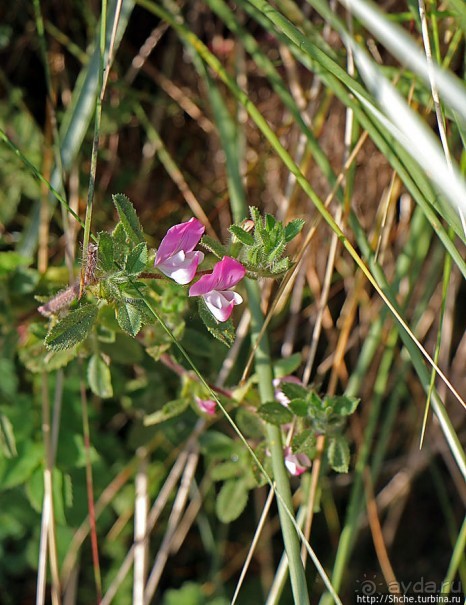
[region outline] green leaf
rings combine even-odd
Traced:
[[[25,483],[43,460],[44,452],[42,444],[27,440],[17,444],[18,454],[16,457],[5,460],[5,464],[3,468],[3,473],[0,479],[0,486],[2,490],[10,489],[17,486]]]
[[[216,501],[216,513],[218,518],[224,523],[229,523],[238,518],[246,506],[248,498],[248,491],[243,480],[229,480],[223,484]]]
[[[117,194],[112,196],[116,208],[126,233],[128,237],[132,242],[137,243],[144,241],[144,234],[142,229],[134,207],[129,198],[122,194]]]
[[[290,401],[289,408],[294,415],[301,417],[308,417],[308,403],[303,399],[294,399]]]
[[[249,209],[251,218],[254,223],[256,227],[256,228],[261,226],[263,221],[262,220],[262,216],[258,208],[250,205]]]
[[[291,241],[299,234],[303,227],[305,223],[305,221],[301,219],[294,219],[286,225],[284,232],[285,236],[285,239],[287,243]]]
[[[89,385],[94,394],[104,399],[113,397],[113,389],[112,387],[110,369],[100,354],[96,353],[91,356],[88,366],[88,371],[87,373]]]
[[[284,393],[286,397],[291,400],[298,399],[306,399],[308,395],[307,389],[301,385],[292,382],[288,382],[284,380],[280,382],[279,389]]]
[[[237,425],[243,435],[252,439],[260,439],[264,437],[264,427],[256,413],[254,413],[244,408],[239,408],[236,414],[235,419]]]
[[[104,272],[112,271],[115,269],[114,262],[114,239],[109,233],[105,232],[100,232],[98,242],[98,255],[99,263]]]
[[[348,416],[354,413],[358,406],[360,399],[355,397],[351,397],[343,395],[338,395],[334,396],[328,396],[324,398],[324,405],[331,406],[335,414],[341,416]]]
[[[254,246],[254,238],[252,234],[246,231],[238,225],[232,225],[229,229],[232,234],[243,244],[249,246]]]
[[[159,410],[149,415],[144,418],[144,425],[147,426],[158,424],[179,415],[186,410],[189,404],[189,399],[185,398],[169,401]]]
[[[52,351],[47,350],[42,341],[35,341],[30,344],[29,343],[19,349],[19,356],[21,361],[30,372],[35,373],[46,371],[51,372],[67,365],[71,360],[77,356],[77,347],[66,350]]]
[[[348,471],[350,456],[349,446],[346,438],[341,435],[337,435],[330,438],[328,445],[327,455],[329,463],[332,469],[340,473],[347,473]]]
[[[219,464],[212,469],[211,476],[214,481],[223,481],[235,478],[239,476],[242,470],[238,462],[228,461]]]
[[[319,413],[323,411],[324,411],[325,407],[322,401],[315,391],[311,391],[308,395],[309,406],[311,415],[313,415],[313,413]]]
[[[147,247],[145,242],[141,242],[134,248],[132,250],[128,256],[125,267],[126,272],[129,274],[137,275],[143,271],[146,267],[148,259],[148,254]]]
[[[127,235],[123,224],[120,220],[115,227],[113,231],[111,236],[113,240],[113,252],[114,260],[118,267],[122,267],[123,262],[128,253],[129,247],[127,240]]]
[[[118,332],[115,336],[115,341],[112,343],[102,343],[101,348],[102,352],[109,356],[113,362],[125,365],[132,365],[142,361],[144,355],[142,346],[137,340],[125,334]]]
[[[18,455],[17,454],[15,438],[12,425],[8,417],[1,413],[0,414],[0,450],[3,455],[7,458],[11,458]]]
[[[214,254],[217,258],[221,259],[227,255],[227,251],[226,247],[216,240],[209,236],[204,235],[200,241],[200,244],[205,248]]]
[[[270,214],[267,213],[265,216],[265,226],[266,230],[270,233],[273,232],[277,222],[274,216]]]
[[[54,516],[57,523],[61,525],[66,525],[65,506],[66,508],[65,495],[65,489],[66,480],[64,475],[58,468],[53,468],[52,493],[54,508]],[[37,468],[25,484],[25,492],[30,503],[33,509],[38,512],[42,512],[44,492],[43,468]]]
[[[236,445],[235,441],[226,435],[217,431],[211,430],[200,435],[199,441],[202,454],[217,459],[224,459],[228,458],[236,452]]]
[[[13,401],[18,389],[18,378],[14,362],[12,359],[0,358],[0,399]]]
[[[234,341],[235,337],[235,331],[233,323],[230,319],[225,322],[218,322],[213,316],[209,310],[203,298],[199,296],[198,303],[199,314],[208,331],[216,338],[226,346],[230,347]]]
[[[228,605],[230,601],[220,597],[216,598],[212,600],[207,598],[203,589],[199,584],[192,582],[185,582],[181,588],[175,589],[169,589],[164,592],[162,605],[208,605]]]
[[[259,406],[258,413],[262,419],[271,424],[279,426],[293,421],[293,414],[284,406],[277,402],[269,402]]]
[[[133,336],[136,336],[140,329],[142,324],[142,312],[134,303],[121,301],[117,304],[116,313],[117,320],[120,326],[124,331]]]
[[[45,339],[45,344],[47,348],[55,351],[70,349],[84,340],[90,331],[97,317],[98,309],[95,305],[87,304],[71,312],[56,324],[53,327],[48,333]]]
[[[7,275],[15,269],[24,266],[30,265],[32,261],[31,258],[23,256],[18,253],[14,251],[9,251],[5,252],[0,252],[0,276]]]
[[[274,363],[273,367],[274,371],[274,378],[281,378],[289,375],[296,371],[299,367],[301,365],[302,359],[301,353],[295,353],[287,357],[283,358]]]
[[[316,437],[314,431],[311,429],[308,429],[296,434],[293,438],[291,445],[292,453],[298,454],[303,453],[307,455],[311,460],[315,457],[316,451],[315,449],[316,445]]]

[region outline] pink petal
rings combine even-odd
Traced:
[[[286,467],[290,473],[294,476],[299,476],[305,472],[311,465],[311,461],[306,454],[292,454],[291,447],[284,447],[284,462]]]
[[[179,284],[184,285],[192,281],[196,273],[198,265],[201,263],[204,258],[204,254],[200,251],[190,252],[186,254],[184,251],[179,251],[178,253],[159,263],[157,267],[161,272],[175,281]]]
[[[214,415],[216,410],[217,404],[215,401],[211,400],[205,400],[198,398],[200,397],[195,397],[196,402],[200,410],[206,414],[212,416]]]
[[[181,251],[187,253],[192,252],[200,240],[205,230],[205,228],[198,219],[192,218],[189,221],[175,225],[168,230],[159,247],[156,256],[154,265],[157,266]]]
[[[204,295],[214,290],[220,291],[227,290],[237,284],[245,276],[246,270],[242,264],[233,258],[225,257],[214,266],[212,273],[201,277],[189,290],[189,296],[195,296]]]
[[[222,292],[214,290],[202,296],[203,297],[207,306],[212,314],[218,321],[223,322],[228,320],[232,313],[234,306],[242,303],[243,299],[238,293],[230,291],[224,291]]]

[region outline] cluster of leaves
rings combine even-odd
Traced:
[[[257,208],[251,206],[250,210],[251,220],[230,226],[230,230],[235,239],[242,244],[240,259],[253,277],[278,277],[290,269],[292,261],[285,254],[286,246],[299,234],[305,223],[302,219],[294,219],[285,226],[272,215],[267,214],[263,217]]]
[[[96,301],[83,305],[71,311],[52,326],[45,339],[45,346],[52,351],[71,349],[83,341],[89,334],[96,322],[99,310],[105,301],[115,307],[116,318],[121,329],[132,336],[136,336],[147,317],[146,305],[141,300],[138,283],[134,280],[146,269],[148,262],[148,251],[143,232],[133,206],[124,195],[115,195],[113,199],[120,218],[112,234],[103,232],[98,235],[97,255],[99,267],[89,267],[89,263],[94,265],[94,261],[88,251],[86,272],[88,276],[85,283],[90,284],[89,289],[95,295]],[[98,280],[95,273],[98,269],[104,273]]]
[[[294,422],[296,423],[296,430],[291,445],[293,453],[297,454],[304,453],[312,460],[315,456],[316,436],[321,435],[326,435],[326,452],[329,465],[335,472],[344,473],[348,471],[350,456],[349,443],[343,432],[347,417],[354,413],[359,403],[359,399],[343,395],[325,396],[321,397],[312,389],[290,382],[283,382],[280,387],[284,394],[290,401],[287,407],[275,401],[262,404],[258,411],[260,417],[267,422],[280,426]]]
[[[289,257],[285,256],[286,247],[302,230],[305,222],[301,219],[294,219],[285,226],[273,216],[269,214],[262,215],[256,207],[249,207],[251,219],[247,219],[237,224],[232,225],[229,229],[232,235],[232,240],[228,246],[223,245],[209,236],[203,236],[201,244],[219,258],[228,255],[237,258],[247,268],[248,276],[253,278],[266,277],[278,278],[289,270],[292,265]]]

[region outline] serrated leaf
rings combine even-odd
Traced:
[[[126,231],[121,221],[116,224],[111,236],[113,240],[113,250],[114,260],[117,266],[121,267],[124,260],[128,252],[129,248]]]
[[[296,434],[293,438],[291,445],[292,453],[298,454],[303,453],[307,455],[311,460],[315,457],[316,437],[314,432],[310,428]]]
[[[105,272],[114,270],[114,239],[109,233],[105,232],[99,232],[98,249],[98,257],[100,266]]]
[[[87,336],[96,320],[98,311],[97,306],[88,304],[81,307],[71,312],[56,324],[53,327],[48,333],[45,339],[45,344],[47,348],[55,351],[70,349],[83,341]]]
[[[328,460],[332,469],[340,473],[347,473],[348,471],[350,456],[349,446],[346,438],[341,435],[337,435],[329,439],[327,454]]]
[[[101,355],[96,353],[91,356],[88,366],[88,373],[87,371],[89,386],[94,394],[104,399],[113,397],[113,389],[112,387],[110,369],[103,359]]]
[[[265,216],[265,227],[269,233],[273,231],[276,225],[277,220],[276,222],[275,216],[274,218],[273,215],[267,213]]]
[[[254,238],[252,234],[246,231],[238,225],[232,225],[229,229],[232,234],[243,244],[249,246],[254,246]]]
[[[273,424],[279,426],[288,423],[292,422],[293,418],[293,414],[284,406],[277,402],[268,402],[261,405],[258,409],[258,413],[261,418],[270,424]]]
[[[146,267],[148,259],[148,254],[147,247],[145,242],[141,242],[132,250],[128,256],[126,261],[125,270],[127,274],[137,275],[143,271]]]
[[[287,272],[291,266],[291,262],[290,262],[289,258],[285,257],[286,258],[283,258],[278,261],[274,262],[270,270],[271,276],[276,277],[277,277]]]
[[[286,379],[280,382],[279,388],[290,400],[299,399],[306,399],[308,395],[307,389],[303,386],[299,384],[292,382],[287,382]]]
[[[254,223],[256,227],[261,225],[262,223],[262,217],[260,212],[258,208],[250,205],[249,209],[251,218]]]
[[[217,322],[207,307],[202,297],[199,297],[198,302],[199,315],[207,329],[211,334],[226,346],[230,347],[234,341],[235,337],[235,331],[233,323],[230,319],[225,322]]]
[[[238,518],[246,506],[248,499],[248,491],[243,480],[229,480],[223,484],[216,501],[216,512],[218,519],[224,523],[229,523]]]
[[[319,412],[323,411],[324,409],[323,403],[320,397],[319,397],[315,391],[311,391],[308,395],[308,400],[310,408],[310,411]]]
[[[333,410],[333,414],[334,413],[340,416],[347,416],[353,414],[357,408],[360,401],[360,399],[355,397],[351,397],[343,395],[337,395],[335,396],[331,396],[325,397],[324,401],[324,405],[330,406]]]
[[[301,417],[308,417],[308,403],[303,399],[292,399],[289,404],[289,408],[294,415]]]
[[[137,243],[144,241],[144,234],[134,207],[128,197],[122,194],[117,194],[112,196],[113,201],[117,210],[120,220],[128,237],[132,242]]]
[[[124,331],[133,336],[136,336],[140,329],[142,324],[142,314],[140,309],[135,305],[129,302],[120,301],[117,305],[116,310],[116,314],[117,320],[120,326]]]
[[[284,231],[285,239],[287,243],[291,241],[299,234],[303,227],[305,223],[305,221],[301,219],[294,219],[286,225]]]
[[[221,259],[227,255],[227,251],[226,247],[216,240],[209,236],[204,235],[200,241],[200,245],[201,245],[214,254],[217,258]]]
[[[159,410],[149,415],[144,418],[144,425],[147,426],[158,424],[179,415],[186,410],[189,404],[189,399],[185,398],[169,401]]]

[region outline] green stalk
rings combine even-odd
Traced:
[[[83,251],[80,286],[80,296],[84,287],[84,279],[87,263],[88,250],[90,234],[96,175],[97,163],[97,158],[99,146],[100,129],[102,112],[102,103],[105,90],[104,79],[104,67],[106,40],[107,10],[107,0],[102,0],[100,32],[100,64],[98,86],[100,93],[97,97],[96,103],[94,133],[92,149],[88,193],[83,241]]]
[[[291,585],[295,604],[309,603],[309,599],[304,569],[300,555],[300,545],[297,533],[290,517],[293,513],[293,508],[289,481],[284,462],[282,441],[280,428],[268,423],[267,428],[268,443],[271,455],[273,474],[277,489],[282,498],[278,500],[278,508],[282,533],[289,564]],[[258,340],[264,323],[264,319],[260,304],[261,296],[257,282],[248,280],[246,285],[251,316],[251,335],[253,347],[257,346],[255,353],[255,366],[259,384],[259,390],[262,404],[274,400],[273,376],[268,339],[266,333]]]

